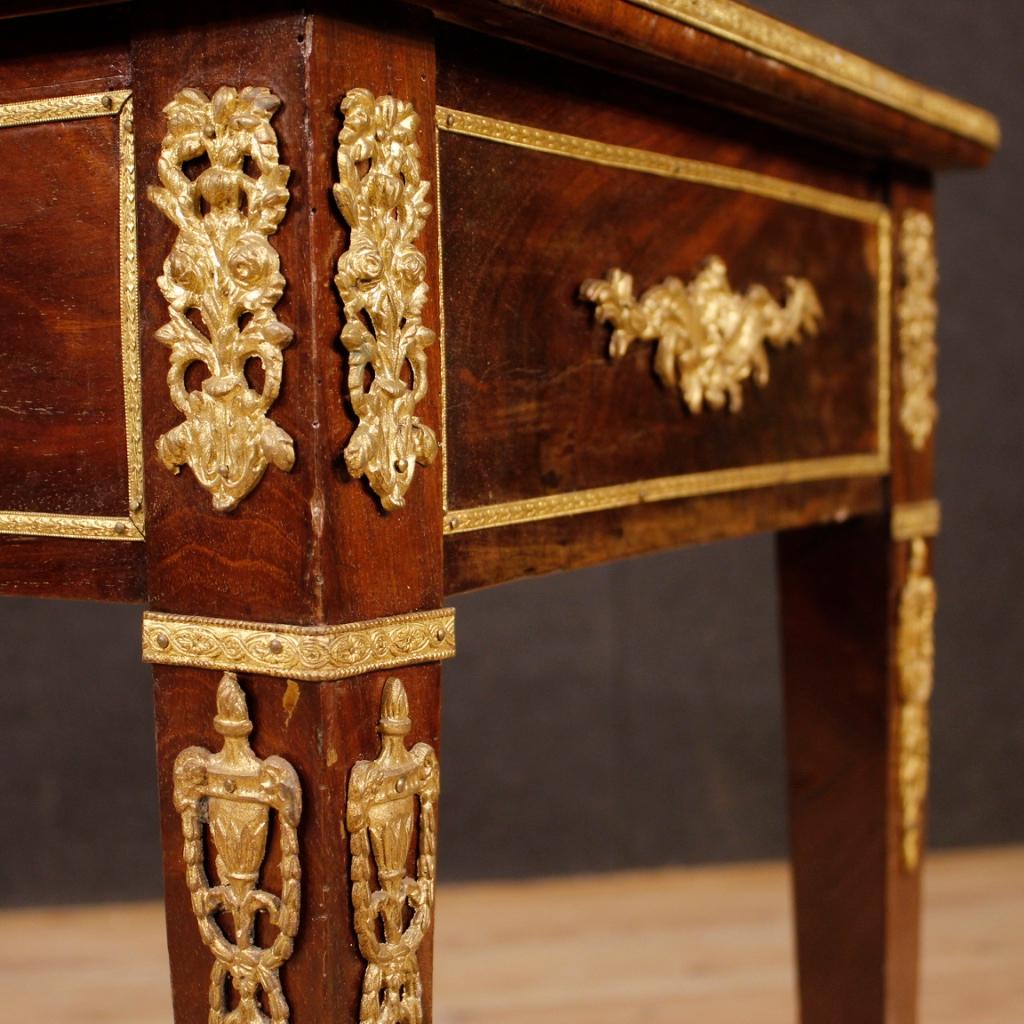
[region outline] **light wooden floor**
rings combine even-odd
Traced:
[[[668,871],[526,883],[448,886],[439,895],[435,1024],[679,1024],[683,1021],[719,1024],[795,1024],[792,966],[785,867],[775,864]],[[0,1022],[14,1024],[169,1024],[170,1016],[161,908],[151,904],[0,913]],[[922,1024],[1022,1024],[1024,1020],[1024,847],[932,856],[926,876],[926,914]]]

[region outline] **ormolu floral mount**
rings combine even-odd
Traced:
[[[781,347],[799,342],[802,334],[816,335],[823,311],[813,285],[804,278],[786,278],[789,296],[781,306],[762,285],[754,285],[743,295],[731,290],[724,261],[712,256],[693,281],[687,284],[672,276],[635,298],[632,276],[615,267],[604,278],[585,281],[579,290],[582,298],[597,304],[596,318],[614,327],[609,352],[614,359],[624,356],[634,341],[657,341],[653,367],[664,385],[677,389],[692,414],[701,412],[705,404],[716,411],[728,405],[734,413],[742,408],[744,381],[751,377],[759,387],[768,383],[769,369],[766,344]]]
[[[182,819],[186,879],[203,941],[215,958],[210,979],[210,1024],[285,1024],[290,1016],[278,973],[291,954],[298,929],[301,897],[298,827],[303,805],[298,775],[287,761],[274,755],[261,761],[252,751],[248,738],[252,728],[243,691],[233,673],[224,673],[217,691],[217,713],[213,727],[225,740],[219,753],[190,746],[179,754],[174,764],[174,805]],[[283,891],[279,897],[258,887],[267,846],[271,810],[276,812],[280,825],[280,870]],[[256,946],[256,919],[262,912],[278,932],[269,949]],[[204,822],[213,842],[218,885],[211,885],[205,872]],[[231,916],[234,934],[232,941],[223,932],[215,919],[221,911]],[[240,999],[229,1012],[225,986],[229,978]],[[262,991],[271,1016],[267,1017],[259,1006]]]
[[[149,196],[179,231],[158,283],[169,306],[169,320],[155,336],[172,349],[168,381],[172,401],[186,419],[156,442],[159,455],[169,470],[188,464],[202,486],[212,493],[214,508],[222,512],[234,508],[259,481],[270,463],[287,472],[294,464],[293,439],[266,415],[279,393],[283,369],[282,349],[292,340],[292,330],[278,321],[273,310],[285,290],[277,253],[268,241],[285,214],[289,168],[278,164],[277,138],[269,122],[281,101],[265,88],[247,87],[239,91],[224,86],[210,100],[199,90],[185,89],[164,109],[169,123],[158,166],[162,188],[150,188]],[[196,362],[209,371],[200,388],[189,391],[185,372]],[[263,388],[254,390],[245,374],[249,359],[263,364]],[[206,157],[210,164],[192,181],[184,164]],[[250,158],[260,174],[255,178],[245,172],[245,161]],[[189,316],[198,313],[202,330]]]
[[[422,310],[428,294],[425,259],[415,245],[432,207],[426,200],[430,184],[421,180],[416,132],[420,121],[411,104],[388,96],[376,97],[367,89],[353,89],[347,93],[340,108],[344,118],[337,154],[339,180],[333,189],[336,202],[351,231],[350,244],[338,261],[335,282],[343,302],[346,322],[340,337],[349,354],[348,392],[359,423],[345,451],[346,466],[353,477],[365,476],[387,511],[402,507],[417,464],[430,464],[438,452],[436,436],[414,413],[427,391],[426,348],[435,341],[434,332],[422,324]],[[411,383],[402,377],[408,363]]]

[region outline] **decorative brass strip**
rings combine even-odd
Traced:
[[[731,291],[725,262],[717,256],[709,258],[694,280],[686,284],[673,276],[635,296],[632,276],[615,267],[602,279],[589,279],[580,287],[580,296],[596,305],[595,318],[613,327],[609,352],[612,358],[622,358],[635,340],[657,341],[653,367],[664,385],[677,390],[691,413],[698,414],[707,406],[716,411],[728,406],[733,413],[742,410],[744,380],[751,379],[761,388],[769,379],[768,344],[780,348],[801,342],[803,334],[817,335],[823,311],[813,285],[807,279],[787,277],[788,298],[781,307],[763,285],[753,285],[744,295]]]
[[[930,743],[929,705],[933,689],[934,651],[934,621],[937,603],[936,585],[927,570],[928,548],[927,541],[919,537],[912,540],[908,574],[900,597],[897,646],[899,677],[899,727],[898,780],[901,814],[901,850],[903,867],[908,871],[916,871],[920,862],[924,838],[924,812],[929,783]]]
[[[884,475],[889,468],[879,454],[869,453],[708,471],[620,484],[453,511],[445,516],[445,531],[452,534],[634,505],[820,480]]]
[[[419,147],[416,140],[420,119],[410,103],[388,96],[375,97],[368,89],[350,89],[340,106],[345,122],[339,136],[337,159],[339,179],[332,192],[350,231],[349,245],[338,261],[335,283],[344,304],[346,322],[340,338],[348,353],[348,394],[359,423],[345,450],[345,461],[351,477],[365,476],[387,512],[402,507],[417,465],[430,465],[438,453],[434,432],[415,415],[416,406],[426,396],[428,385],[426,348],[435,342],[435,333],[422,323],[422,311],[428,295],[425,258],[415,245],[430,213],[429,182],[421,179]]]
[[[938,407],[935,395],[937,380],[937,349],[936,334],[938,311],[936,296],[938,273],[933,220],[926,212],[908,209],[904,214],[900,225],[899,248],[901,259],[901,288],[896,309],[899,327],[901,391],[900,422],[914,449],[922,451],[931,435],[938,417]]]
[[[749,193],[873,225],[877,232],[877,425],[877,452],[838,455],[806,460],[728,468],[631,482],[464,509],[450,509],[447,487],[448,469],[447,401],[442,391],[442,447],[445,515],[444,532],[452,534],[666,500],[820,480],[886,475],[890,467],[890,430],[892,266],[892,230],[890,213],[885,205],[748,171],[559,133],[438,106],[435,119],[439,133],[445,131],[586,162]],[[444,357],[445,338],[442,332],[441,344]]]
[[[300,922],[301,882],[298,827],[302,809],[301,784],[292,764],[277,755],[259,759],[252,750],[248,737],[253,728],[244,694],[234,673],[226,673],[219,683],[214,728],[223,738],[223,747],[218,753],[196,746],[184,749],[175,760],[173,800],[183,822],[185,877],[202,940],[215,959],[210,975],[208,1024],[288,1024],[289,1010],[278,972],[291,956]],[[271,830],[271,811],[277,817],[280,851],[281,896],[261,888],[261,876]],[[256,923],[261,913],[275,936],[266,948],[259,946]],[[206,867],[207,832],[216,853],[209,858],[217,874],[217,884],[211,886]],[[239,1001],[230,1009],[225,985],[229,981]],[[228,937],[217,918],[230,917],[233,927]]]
[[[917,502],[897,504],[891,510],[891,534],[894,541],[908,541],[920,537],[925,538],[934,537],[939,533],[941,520],[940,506],[938,500],[931,499]]]
[[[0,511],[0,534],[111,540],[144,541],[145,531],[140,360],[138,314],[138,280],[136,227],[136,171],[132,95],[127,89],[105,92],[48,98],[0,105],[0,128],[108,117],[118,118],[118,166],[120,337],[125,424],[128,489],[128,507],[125,516],[101,516],[10,510]]]
[[[888,212],[882,204],[738,168],[607,143],[439,106],[436,110],[437,124],[441,130],[605,166],[651,174],[672,179],[732,189],[868,223],[875,223]]]
[[[936,91],[742,4],[726,0],[628,0],[634,4],[732,42],[939,128],[972,140],[990,149],[998,148],[1001,133],[998,120],[986,110]]]
[[[170,348],[169,394],[184,420],[159,438],[156,445],[161,462],[175,474],[188,465],[218,511],[230,511],[257,486],[270,464],[290,472],[295,460],[293,439],[267,415],[280,393],[284,366],[282,350],[290,344],[294,332],[277,319],[274,309],[286,288],[278,254],[269,241],[286,213],[290,169],[280,163],[276,134],[270,122],[281,101],[264,87],[233,88],[224,86],[211,99],[196,89],[184,89],[164,109],[168,125],[158,163],[160,186],[150,186],[148,197],[179,230],[157,283],[167,303],[169,320],[156,332],[156,339]],[[201,364],[207,373],[200,387],[190,391],[185,374],[193,364]],[[255,388],[246,376],[248,363],[257,361],[263,368],[263,382]],[[184,166],[202,157],[210,162],[193,181]]]
[[[440,768],[434,749],[422,742],[407,750],[405,738],[412,728],[407,694],[401,680],[392,676],[384,686],[379,724],[381,747],[377,760],[357,762],[350,775],[346,826],[350,839],[350,871],[354,926],[361,954],[367,963],[360,1002],[360,1024],[412,1024],[423,1020],[421,975],[417,952],[432,926],[437,861],[437,807],[440,790]],[[415,877],[409,877],[407,864],[414,836],[417,842]]]
[[[341,679],[385,669],[452,658],[455,653],[455,610],[441,609],[338,625],[304,627],[148,612],[143,616],[142,647],[143,660],[152,663],[243,672],[314,682]]]

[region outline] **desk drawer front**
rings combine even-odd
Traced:
[[[877,203],[667,153],[625,148],[442,108],[438,116],[445,312],[447,530],[451,532],[654,500],[813,479],[884,473],[887,467],[888,347],[890,240],[888,213]],[[699,365],[715,339],[743,357],[726,366],[724,387]],[[636,309],[596,315],[599,300],[628,294],[649,306],[646,321]],[[658,324],[675,288],[676,362]],[[614,282],[602,292],[594,283],[582,297],[581,284],[602,279]],[[612,345],[611,327],[633,326]],[[617,268],[632,276],[632,283],[607,274]],[[820,326],[810,307],[816,295],[821,307]],[[696,318],[688,333],[679,327],[688,315]]]

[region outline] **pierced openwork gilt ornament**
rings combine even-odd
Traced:
[[[915,871],[920,863],[923,840],[924,809],[929,785],[930,743],[930,718],[929,705],[933,689],[934,659],[934,621],[937,603],[936,586],[927,569],[928,545],[922,537],[911,541],[909,573],[901,593],[899,608],[898,645],[900,740],[898,773],[902,826],[902,863],[907,870]]]
[[[438,761],[434,750],[424,742],[408,750],[404,741],[411,728],[408,698],[401,680],[392,676],[384,687],[380,719],[381,751],[375,762],[357,762],[351,773],[348,796],[347,824],[350,837],[352,892],[355,928],[361,954],[367,962],[360,1006],[360,1024],[422,1024],[422,982],[418,959],[419,948],[431,925],[434,899],[437,830],[436,813],[440,782]],[[417,877],[408,878],[406,866],[415,833],[418,827]],[[374,877],[379,888],[370,891]]]
[[[422,310],[427,298],[426,261],[415,245],[432,207],[426,200],[430,185],[421,179],[416,134],[420,119],[410,104],[390,96],[376,97],[367,89],[352,89],[340,104],[345,123],[340,133],[337,156],[339,180],[334,189],[335,200],[351,231],[349,246],[339,259],[335,282],[343,302],[346,322],[340,338],[348,353],[348,393],[359,423],[344,452],[350,475],[365,477],[387,511],[402,507],[417,465],[433,462],[439,448],[433,431],[414,414],[428,389],[426,348],[435,341],[434,332],[422,324]]]
[[[157,339],[171,348],[168,384],[172,401],[186,419],[158,439],[157,450],[166,467],[176,472],[187,463],[202,486],[212,493],[214,509],[228,512],[256,486],[270,463],[287,472],[295,463],[292,438],[266,415],[280,392],[284,349],[294,333],[277,319],[273,311],[285,288],[278,255],[268,240],[286,213],[290,169],[279,164],[276,134],[269,123],[281,101],[265,88],[247,87],[239,91],[224,86],[210,99],[196,89],[184,89],[165,109],[168,125],[158,165],[162,187],[150,187],[149,197],[179,230],[158,282],[169,308],[169,321],[156,332]],[[207,371],[200,386],[190,390],[185,373],[196,363]],[[251,384],[249,363],[262,365],[262,386]],[[185,165],[204,160],[209,164],[192,180]]]
[[[252,730],[245,697],[234,673],[224,673],[218,688],[215,730],[225,739],[218,753],[196,746],[181,751],[174,765],[174,806],[182,818],[186,879],[202,940],[215,958],[210,980],[208,1024],[286,1024],[290,1010],[279,977],[280,968],[290,958],[299,925],[301,896],[298,827],[303,803],[298,775],[287,761],[275,755],[262,760],[253,753],[248,737]],[[281,893],[279,897],[259,887],[273,811],[279,823]],[[257,946],[256,929],[258,915],[263,914],[277,933],[269,948]],[[206,875],[204,824],[214,847],[217,883],[212,885]],[[230,915],[234,934],[229,940],[217,922],[218,914]],[[231,1010],[225,989],[229,980],[238,995],[237,1005]],[[261,1009],[261,992],[270,1016]]]
[[[799,342],[803,334],[816,335],[823,312],[813,285],[806,279],[787,277],[788,298],[781,306],[763,285],[753,285],[744,295],[731,291],[725,262],[712,256],[689,284],[670,276],[636,298],[632,276],[615,267],[602,279],[589,279],[580,287],[581,298],[596,304],[595,318],[613,327],[609,353],[615,359],[623,357],[634,341],[657,341],[653,368],[664,385],[677,390],[691,413],[700,413],[705,405],[716,411],[727,405],[734,413],[743,407],[743,382],[751,377],[758,386],[765,386],[769,380],[768,344],[778,348]]]

